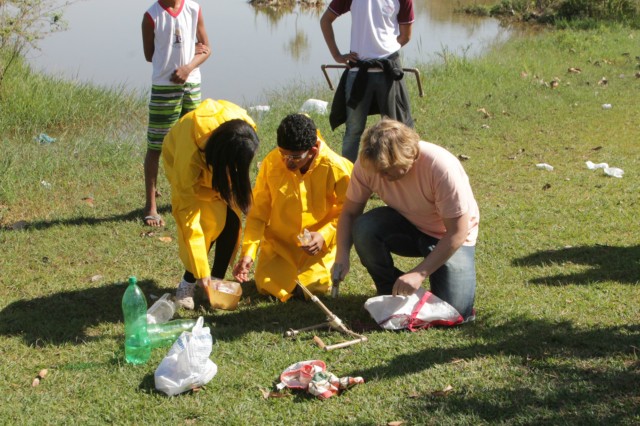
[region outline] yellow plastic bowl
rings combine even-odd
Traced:
[[[210,304],[211,307],[215,309],[232,310],[236,309],[242,293],[242,289],[239,283],[231,281],[215,280],[217,281],[213,281],[212,285],[207,287],[207,292]]]

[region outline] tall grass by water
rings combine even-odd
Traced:
[[[424,139],[442,145],[463,160],[482,213],[477,253],[477,321],[460,327],[431,329],[413,334],[379,331],[361,306],[374,292],[371,281],[353,253],[351,272],[341,287],[341,298],[323,300],[340,318],[369,337],[369,341],[347,349],[322,353],[307,334],[291,341],[282,337],[283,331],[324,321],[316,305],[293,300],[285,304],[258,295],[249,282],[238,310],[181,312],[182,317],[204,316],[216,341],[211,357],[219,366],[219,374],[201,391],[168,399],[154,390],[153,372],[167,351],[155,348],[148,364],[135,367],[124,363],[121,299],[128,275],[136,275],[147,298],[173,291],[181,273],[166,181],[161,179],[161,209],[168,227],[154,231],[142,225],[144,136],[147,101],[139,94],[64,83],[16,67],[6,78],[0,100],[0,248],[0,378],[4,397],[0,417],[13,423],[222,424],[408,424],[637,424],[640,420],[640,329],[639,158],[636,147],[640,136],[637,101],[640,93],[638,31],[624,26],[579,32],[559,31],[508,41],[477,60],[446,55],[446,61],[421,66],[427,96],[419,99],[414,83],[408,82],[417,129]],[[284,398],[265,398],[287,365],[306,359],[323,359],[334,374],[363,376],[367,382],[324,402],[300,393],[283,391]],[[329,100],[333,94],[322,87],[297,87],[271,94],[271,111],[257,120],[261,145],[258,161],[275,145],[275,130],[280,120],[310,97]],[[326,116],[313,115],[326,140],[338,152],[343,128],[332,133]],[[620,180],[586,168],[587,160],[607,163],[626,171]],[[43,367],[50,372],[35,388],[31,381]],[[52,144],[34,141],[41,132],[57,139]],[[336,333],[318,333],[327,343],[340,340]],[[553,172],[535,168],[539,162],[554,166]],[[412,261],[398,258],[400,267],[409,268]]]

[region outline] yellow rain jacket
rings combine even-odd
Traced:
[[[242,247],[242,256],[250,256],[255,259],[259,246],[260,252],[255,271],[255,282],[259,292],[273,295],[283,302],[290,298],[298,280],[316,294],[327,292],[331,285],[330,270],[335,260],[337,219],[342,209],[353,166],[351,162],[333,152],[317,134],[321,140],[318,153],[306,173],[292,172],[287,169],[277,149],[272,150],[262,161],[253,191],[254,201],[247,216]],[[301,250],[298,238],[305,228],[322,234],[325,244],[322,251],[313,257]]]
[[[223,123],[235,119],[242,119],[255,128],[255,124],[245,110],[229,101],[206,99],[194,110],[184,116],[176,123],[165,137],[162,148],[162,155],[165,172],[171,187],[172,214],[176,220],[178,238],[179,254],[186,270],[192,273],[198,279],[208,277],[211,272],[208,257],[209,248],[223,230],[226,220],[227,204],[212,187],[212,171],[205,161],[204,148],[212,132]],[[236,207],[231,206],[240,219],[241,213]]]

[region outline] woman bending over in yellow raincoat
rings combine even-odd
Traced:
[[[277,148],[268,153],[260,167],[254,188],[254,201],[247,216],[240,259],[234,268],[234,277],[241,282],[247,281],[250,268],[260,248],[255,273],[255,281],[259,293],[272,295],[284,302],[294,295],[297,280],[317,295],[329,291],[331,284],[331,269],[335,260],[336,244],[335,238],[337,219],[341,212],[350,178],[352,163],[332,151],[323,140],[310,117],[300,114],[292,114],[283,119],[277,130]],[[308,230],[308,241],[297,238]]]
[[[165,172],[171,187],[172,214],[176,222],[180,258],[186,269],[183,278],[178,286],[176,298],[179,305],[188,309],[194,309],[193,297],[196,284],[203,289],[210,284],[212,277],[223,278],[238,246],[240,231],[240,214],[248,211],[253,198],[249,173],[250,165],[259,145],[254,122],[243,109],[230,102],[207,99],[197,108],[183,117],[172,128],[164,139],[162,153]],[[213,267],[209,266],[208,254],[214,242],[216,246]]]

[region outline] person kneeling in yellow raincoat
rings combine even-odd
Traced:
[[[341,212],[353,165],[350,161],[333,152],[323,140],[313,121],[304,114],[292,114],[283,119],[277,130],[277,148],[268,153],[260,167],[254,188],[254,202],[247,216],[240,259],[234,268],[234,277],[241,282],[247,281],[250,268],[260,248],[255,273],[255,282],[259,293],[272,295],[284,302],[294,295],[297,280],[315,294],[325,293],[331,286],[331,269],[335,260],[337,219]],[[307,238],[298,238],[307,231]]]
[[[252,198],[252,193],[249,169],[259,144],[254,122],[242,108],[228,101],[207,99],[193,111],[187,114],[175,124],[164,139],[162,153],[165,172],[171,187],[172,214],[176,222],[180,258],[186,270],[177,290],[176,298],[179,305],[188,309],[194,309],[193,296],[196,284],[203,289],[211,284],[212,277],[224,278],[227,268],[237,249],[240,235],[240,214],[248,212]],[[216,246],[213,268],[209,267],[208,253],[215,241]]]

